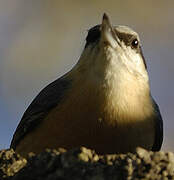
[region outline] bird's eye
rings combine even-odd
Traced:
[[[134,39],[131,43],[132,48],[137,48],[139,45],[139,41],[136,39]]]

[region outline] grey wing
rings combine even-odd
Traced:
[[[66,91],[69,87],[71,84],[71,80],[68,80],[62,77],[62,78],[56,80],[44,88],[36,97],[32,102],[28,108],[25,112],[13,136],[13,138],[10,147],[14,149],[16,149],[17,144],[18,144],[23,137],[30,131],[31,131],[42,121],[49,111],[59,103],[63,97]]]
[[[161,148],[163,140],[163,122],[160,112],[159,108],[155,101],[153,99],[155,109],[157,116],[155,124],[155,139],[152,149],[152,151],[159,151]]]

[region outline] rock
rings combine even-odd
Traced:
[[[9,150],[1,150],[0,153],[0,179],[2,179],[6,177],[10,177],[14,175],[27,164],[27,160],[21,157],[13,151],[13,149]]]
[[[125,179],[129,180],[133,179],[135,180],[144,179],[157,179],[174,179],[174,154],[170,152],[152,152],[138,147],[135,153],[120,154],[104,155],[102,156],[95,153],[95,151],[82,147],[80,148],[77,148],[67,151],[63,149],[52,150],[48,149],[41,153],[37,155],[33,153],[29,153],[26,159],[15,153],[12,149],[4,150],[0,150],[0,180],[54,180],[58,179],[65,180],[79,180],[83,179],[88,180],[120,180]]]

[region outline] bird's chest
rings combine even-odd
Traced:
[[[146,108],[143,104],[141,109],[140,104],[136,105],[131,102],[129,103],[128,99],[124,102],[121,101],[119,95],[114,92],[115,91],[106,92],[105,87],[95,88],[91,86],[87,86],[82,88],[78,91],[72,91],[61,106],[57,106],[49,115],[46,119],[50,119],[44,122],[46,123],[49,122],[46,127],[50,127],[51,131],[50,133],[54,133],[56,138],[58,135],[60,138],[60,146],[64,146],[67,148],[84,145],[85,146],[95,149],[100,153],[107,153],[122,152],[133,151],[137,146],[141,146],[146,148],[151,149],[154,139],[154,121],[147,112],[145,113]]]

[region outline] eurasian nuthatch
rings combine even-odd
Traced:
[[[71,71],[50,84],[39,93],[25,112],[17,128],[12,140],[11,145],[17,152],[25,156],[29,152],[39,153],[46,148],[53,148],[62,147],[68,149],[80,146],[85,146],[96,150],[99,154],[108,153],[123,153],[135,150],[138,145],[149,150],[158,151],[161,147],[163,139],[163,124],[159,109],[151,95],[147,70],[145,60],[142,53],[139,36],[135,31],[126,26],[112,26],[107,15],[103,14],[102,24],[94,27],[89,30],[86,40],[86,44],[83,52],[77,64],[73,67]]]

